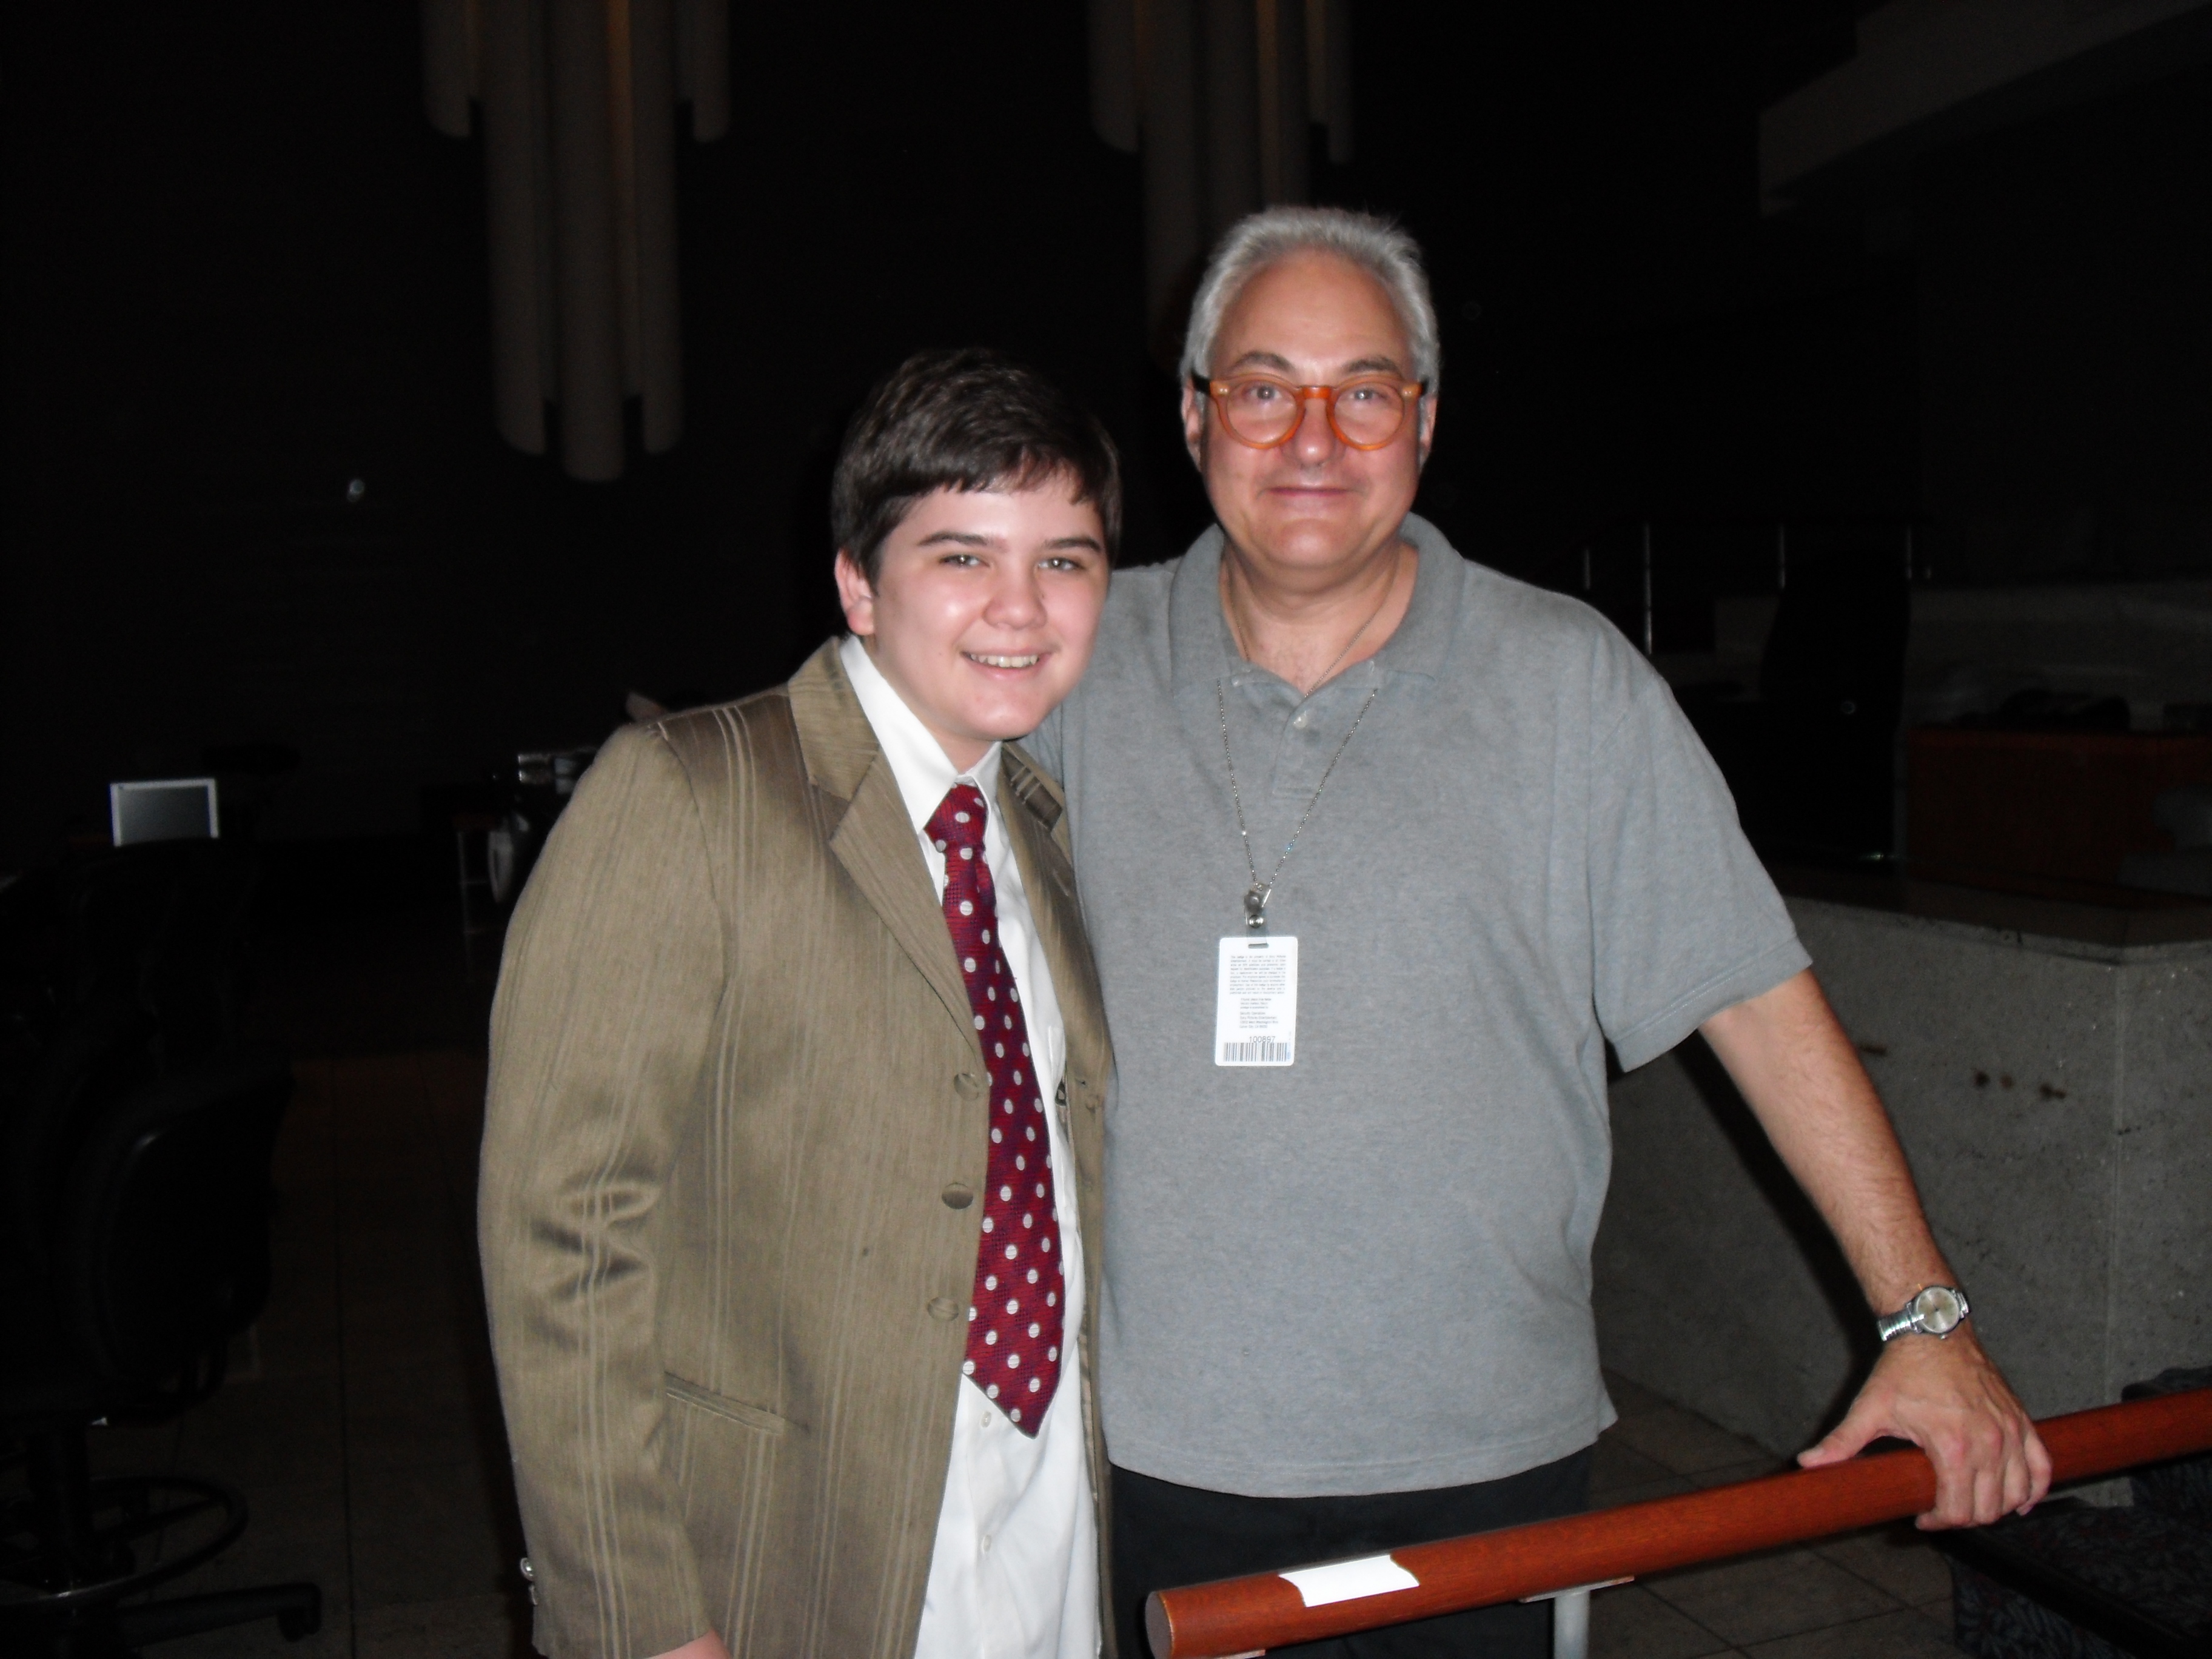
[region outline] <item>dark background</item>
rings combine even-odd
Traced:
[[[1091,134],[1079,4],[957,3],[738,8],[732,132],[679,150],[688,434],[611,485],[583,485],[502,446],[491,429],[480,151],[424,122],[414,8],[353,3],[14,8],[5,28],[5,562],[0,565],[0,869],[23,867],[105,822],[108,779],[198,772],[206,744],[281,742],[305,757],[265,825],[278,838],[412,832],[424,787],[465,782],[520,747],[596,741],[633,687],[675,702],[736,694],[781,678],[834,624],[823,502],[841,422],[870,381],[916,345],[986,341],[1037,362],[1098,409],[1130,456],[1130,561],[1175,554],[1206,516],[1171,420],[1175,389],[1146,355],[1136,163]],[[1851,52],[1850,0],[1722,0],[1691,6],[1473,7],[1444,0],[1359,0],[1355,161],[1316,168],[1316,198],[1400,215],[1428,249],[1447,339],[1441,432],[1422,504],[1473,557],[1565,586],[1586,543],[1614,558],[1638,524],[1915,523],[1936,581],[2097,580],[2212,568],[2212,75],[2202,67],[1936,153],[1870,197],[1763,216],[1755,180],[1757,111]],[[1679,592],[1729,586],[1679,536],[1662,577]]]

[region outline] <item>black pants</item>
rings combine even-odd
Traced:
[[[1152,1652],[1143,1633],[1143,1603],[1152,1590],[1290,1567],[1576,1513],[1587,1507],[1590,1453],[1586,1449],[1555,1462],[1494,1481],[1449,1488],[1350,1497],[1255,1498],[1182,1486],[1116,1468],[1112,1471],[1114,1598],[1121,1659],[1146,1659]],[[1273,1659],[1549,1659],[1550,1605],[1516,1603],[1432,1619],[1324,1642],[1270,1650]]]

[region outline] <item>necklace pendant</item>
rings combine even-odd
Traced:
[[[1267,924],[1264,911],[1269,891],[1267,886],[1255,882],[1243,897],[1247,929],[1256,930],[1263,929]]]

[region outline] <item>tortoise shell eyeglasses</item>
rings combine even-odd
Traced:
[[[1389,374],[1358,374],[1339,385],[1298,385],[1277,375],[1254,373],[1216,380],[1193,373],[1191,386],[1218,410],[1224,428],[1236,441],[1255,448],[1275,448],[1289,442],[1298,428],[1306,401],[1322,402],[1332,430],[1340,442],[1355,450],[1371,451],[1387,447],[1402,430],[1407,413],[1425,392],[1425,383]]]

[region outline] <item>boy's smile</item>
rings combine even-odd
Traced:
[[[960,770],[975,766],[993,744],[1029,733],[1073,690],[1087,664],[1107,589],[1109,569],[1103,526],[1095,507],[1077,500],[1068,478],[1054,474],[1036,487],[1012,491],[939,489],[916,501],[884,543],[873,586],[848,550],[838,552],[836,574],[848,624],[864,641],[877,666]]]

